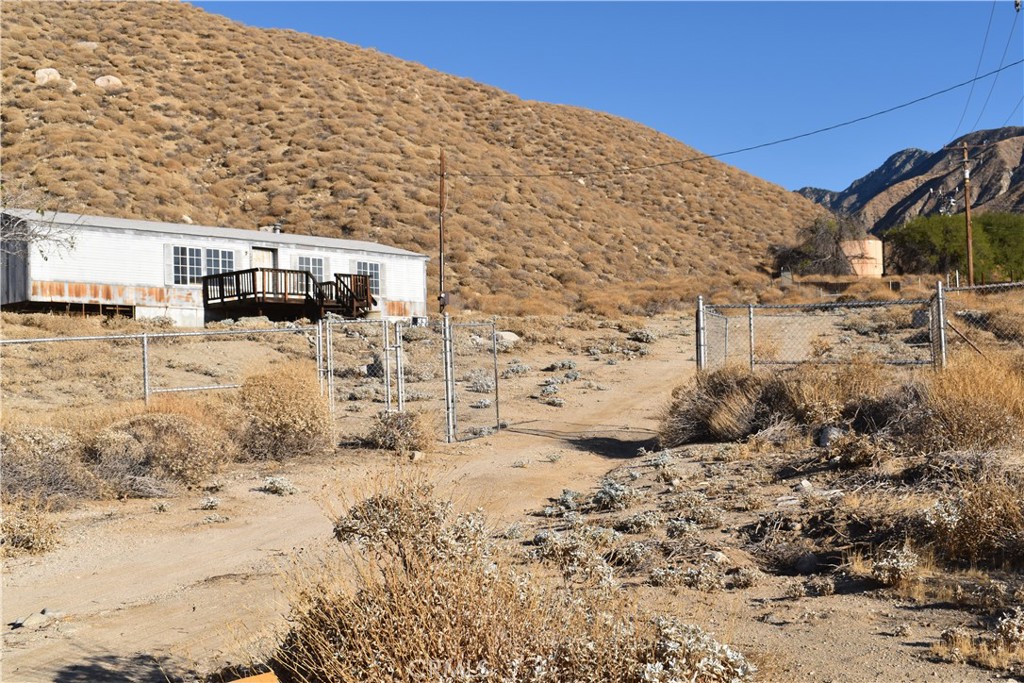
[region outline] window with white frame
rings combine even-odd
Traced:
[[[309,272],[318,282],[322,282],[324,278],[324,258],[316,257],[298,256],[298,270]]]
[[[212,275],[234,271],[234,252],[230,250],[212,249],[205,249],[205,256],[206,266],[205,275]]]
[[[380,296],[380,264],[372,262],[357,262],[357,275],[368,275],[370,292],[374,296]]]
[[[202,276],[202,250],[195,247],[173,246],[173,284],[178,285],[186,285],[200,283]]]

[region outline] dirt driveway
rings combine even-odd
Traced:
[[[267,467],[239,466],[220,476],[217,492],[191,491],[166,502],[167,511],[158,511],[151,499],[91,503],[69,514],[63,525],[63,544],[46,555],[10,559],[5,563],[3,581],[3,680],[21,683],[40,681],[158,681],[186,669],[206,671],[243,658],[287,611],[282,580],[288,568],[332,545],[329,511],[357,499],[401,467],[423,472],[463,507],[484,509],[495,526],[513,522],[568,487],[586,490],[622,459],[634,456],[641,446],[652,447],[658,417],[672,391],[693,369],[688,322],[663,318],[651,326],[659,334],[648,355],[616,363],[587,359],[577,361],[589,387],[563,393],[567,404],[559,409],[535,400],[537,378],[517,378],[503,385],[503,414],[510,428],[492,436],[438,447],[417,464],[403,463],[384,453],[345,449],[329,461],[297,461]],[[570,355],[556,346],[541,344],[518,354],[535,368]],[[270,474],[285,476],[300,490],[296,495],[274,496],[256,490]],[[10,623],[45,609],[50,616],[43,624],[12,629]],[[201,510],[200,501],[213,495],[220,501],[216,510]]]

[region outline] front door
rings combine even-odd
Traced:
[[[277,249],[255,248],[252,249],[252,268],[270,268],[272,269],[277,267]]]

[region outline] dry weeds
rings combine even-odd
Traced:
[[[372,554],[352,557],[356,586],[347,586],[330,570],[302,581],[292,610],[291,629],[269,662],[283,681],[336,682],[369,680],[450,682],[472,680],[516,683],[579,680],[631,683],[680,680],[739,681],[749,678],[754,670],[743,657],[699,629],[669,618],[643,614],[620,595],[558,587],[521,566],[505,549],[493,543],[480,516],[454,515],[450,503],[432,499],[430,486],[410,482],[358,504],[337,521],[336,534],[341,541],[356,541]]]
[[[332,425],[326,398],[321,394],[318,379],[308,363],[291,362],[279,365],[271,371],[246,378],[240,391],[240,404],[246,415],[244,431],[240,438],[246,455],[257,460],[275,459],[279,460],[302,455],[322,454],[332,448]]]

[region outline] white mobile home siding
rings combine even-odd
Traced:
[[[44,255],[37,247],[29,248],[26,267],[18,269],[5,259],[3,304],[28,302],[37,303],[93,304],[134,306],[138,317],[169,316],[181,325],[202,326],[204,318],[201,284],[174,285],[172,255],[174,246],[195,247],[204,250],[217,249],[233,252],[233,271],[251,268],[253,247],[277,250],[277,268],[297,269],[300,255],[324,260],[324,279],[331,279],[334,273],[355,273],[358,261],[380,263],[381,287],[377,309],[385,317],[426,316],[426,256],[371,243],[285,234],[52,213],[44,219],[64,224],[74,236],[74,247]],[[32,220],[31,212],[7,211]]]

